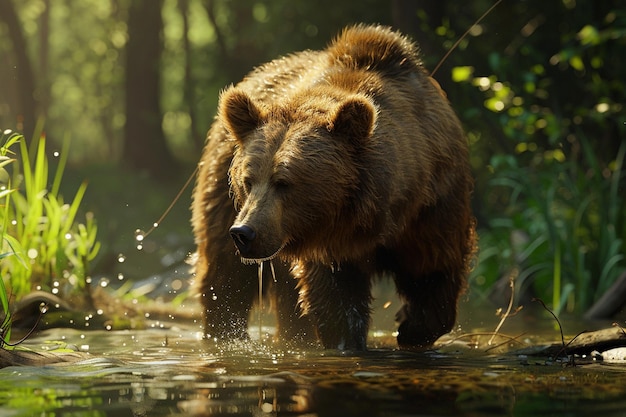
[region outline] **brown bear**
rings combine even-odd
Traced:
[[[279,322],[279,334],[288,340],[313,332],[326,348],[365,350],[369,323],[372,278],[391,275],[404,304],[399,314],[398,344],[404,348],[427,347],[454,326],[459,295],[464,289],[475,244],[474,221],[469,204],[473,185],[468,159],[468,145],[459,120],[441,90],[423,67],[416,46],[406,37],[386,27],[359,25],[345,29],[325,50],[300,52],[262,65],[220,95],[218,115],[209,132],[201,160],[192,205],[192,220],[197,246],[196,277],[204,311],[204,327],[207,337],[221,339],[247,337],[247,318],[258,291],[257,264],[273,260],[276,271],[274,300]]]

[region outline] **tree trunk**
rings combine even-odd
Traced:
[[[50,87],[49,64],[49,57],[50,21],[50,10],[51,4],[50,0],[43,0],[44,8],[39,19],[39,29],[38,33],[39,41],[39,59],[38,66],[40,83],[39,84],[39,95],[38,93],[41,114],[44,120],[48,120],[48,113],[50,102]]]
[[[183,45],[185,56],[185,64],[183,92],[184,96],[184,104],[187,108],[191,123],[190,128],[190,133],[194,144],[198,152],[202,150],[204,143],[204,133],[199,130],[197,118],[195,94],[194,95],[195,84],[192,73],[192,53],[189,35],[190,26],[189,23],[189,0],[179,0],[178,5],[183,21]]]
[[[37,103],[34,97],[35,88],[35,82],[32,66],[27,54],[26,40],[22,31],[22,25],[13,6],[12,0],[0,0],[0,22],[4,22],[7,27],[12,46],[15,62],[12,82],[16,84],[18,101],[15,106],[14,113],[16,117],[16,129],[22,132],[26,138],[30,138],[33,134],[37,119]]]
[[[162,117],[160,106],[160,58],[163,46],[161,37],[163,24],[161,13],[162,0],[132,0],[128,17],[128,34],[129,38],[126,48],[125,84],[126,122],[124,132],[124,141],[123,160],[126,166],[134,170],[147,172],[151,177],[159,179],[175,178],[178,171],[178,165],[167,145],[161,123]]]

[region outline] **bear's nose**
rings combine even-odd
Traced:
[[[250,250],[251,245],[256,236],[256,232],[250,227],[246,225],[237,225],[230,228],[229,232],[236,246],[239,251],[241,256],[245,256]]]

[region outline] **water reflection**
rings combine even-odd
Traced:
[[[253,342],[222,345],[199,339],[195,329],[172,329],[115,332],[59,330],[42,334],[27,343],[40,350],[50,340],[63,340],[58,345],[77,346],[89,351],[89,358],[78,362],[36,367],[11,367],[0,370],[0,415],[33,416],[269,416],[394,416],[421,415],[476,416],[509,415],[549,415],[560,413],[575,416],[601,412],[603,416],[620,415],[626,408],[626,367],[588,362],[584,366],[570,367],[565,364],[546,362],[545,358],[523,358],[513,354],[496,355],[464,349],[451,345],[442,350],[418,353],[401,352],[385,346],[357,355],[313,348],[299,350]]]

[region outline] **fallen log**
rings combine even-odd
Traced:
[[[74,362],[86,359],[90,357],[87,353],[83,352],[69,351],[36,351],[21,349],[12,349],[10,350],[2,348],[0,351],[0,368],[11,366],[43,366],[63,362]]]
[[[514,353],[532,356],[563,356],[575,354],[576,355],[590,355],[593,351],[601,352],[620,347],[626,347],[626,331],[618,326],[614,327],[581,333],[571,340],[564,345],[561,343],[555,343],[542,346],[533,346],[514,351]]]

